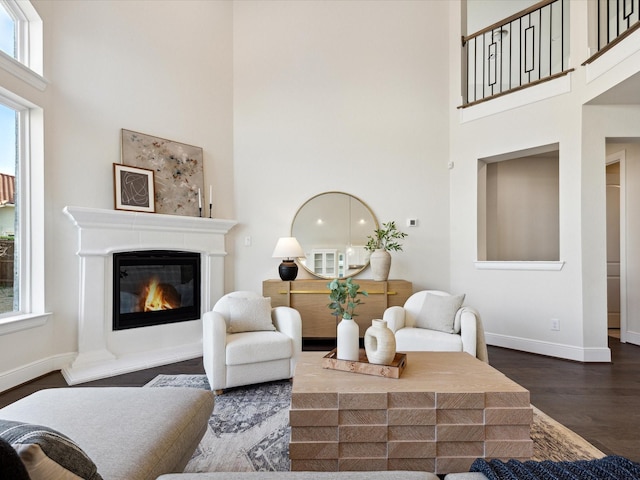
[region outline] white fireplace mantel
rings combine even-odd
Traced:
[[[73,363],[61,371],[70,385],[196,357],[202,354],[202,333],[201,320],[118,331],[112,331],[112,297],[113,253],[140,250],[180,250],[201,253],[201,309],[203,313],[211,309],[216,300],[224,294],[224,277],[225,235],[238,222],[228,220],[133,212],[66,206],[63,211],[77,229],[79,273],[78,354]]]

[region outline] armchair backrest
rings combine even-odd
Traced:
[[[430,294],[446,296],[451,295],[448,293],[443,291],[433,290],[425,290],[414,293],[410,296],[404,304],[405,314],[405,327],[414,327],[416,322],[416,318],[420,312],[424,303],[426,295],[430,292]]]
[[[223,296],[217,301],[212,310],[220,314],[224,319],[228,328],[229,324],[230,314],[229,307],[227,299],[231,297],[236,298],[259,298],[263,296],[255,292],[251,291],[236,291],[227,294]]]

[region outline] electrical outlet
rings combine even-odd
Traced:
[[[551,330],[555,331],[559,331],[560,330],[560,326],[559,319],[553,318],[551,320]]]
[[[252,239],[251,236],[246,236],[244,240],[244,245],[248,247],[249,245],[250,247],[252,243]]]
[[[412,219],[407,219],[407,221],[406,223],[408,227],[416,227],[418,224],[418,220],[414,218]]]

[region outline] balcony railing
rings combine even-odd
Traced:
[[[463,64],[463,78],[466,82],[463,87],[463,107],[467,107],[568,73],[567,62],[569,48],[567,35],[568,29],[568,0],[545,0],[462,39],[463,53],[466,60]]]
[[[635,31],[640,28],[640,0],[597,0],[597,52],[584,62],[583,65],[591,62]]]

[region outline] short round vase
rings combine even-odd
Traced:
[[[377,249],[371,253],[370,258],[370,262],[372,273],[373,280],[378,281],[387,281],[389,273],[391,264],[391,256],[389,252],[383,249]]]
[[[359,328],[357,323],[352,319],[347,319],[343,318],[337,326],[337,358],[341,360],[358,361],[359,359]]]
[[[369,363],[385,365],[390,365],[394,360],[396,352],[396,342],[394,333],[388,328],[386,320],[374,319],[371,326],[366,330],[364,338],[365,350]]]

